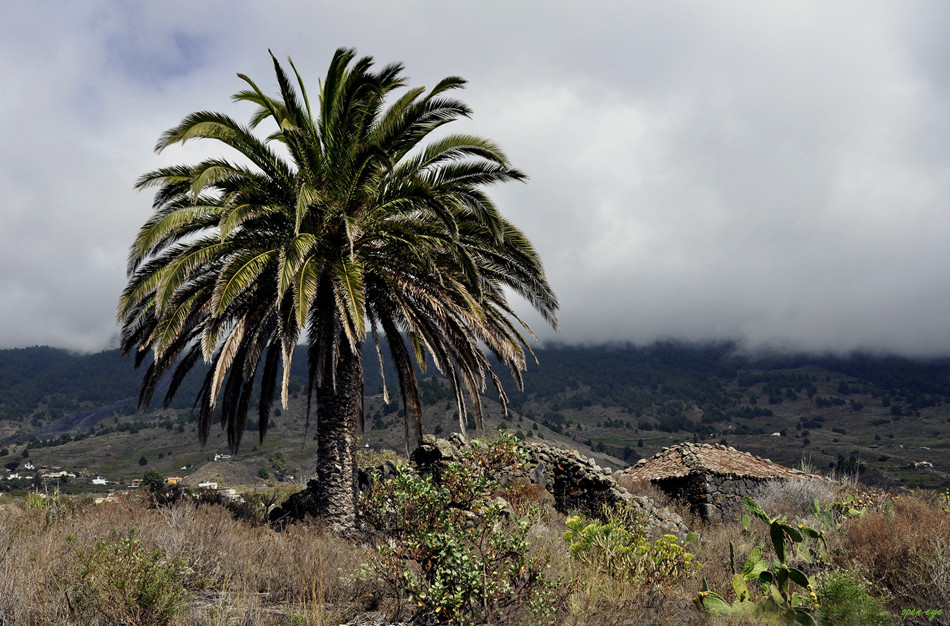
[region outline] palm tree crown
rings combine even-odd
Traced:
[[[361,343],[371,336],[381,357],[382,335],[398,374],[410,441],[421,436],[421,416],[413,360],[423,369],[428,355],[454,388],[464,434],[467,395],[481,429],[480,393],[491,381],[504,405],[506,396],[483,347],[509,368],[519,386],[528,346],[520,330],[532,331],[508,306],[507,290],[520,294],[555,328],[558,304],[535,250],[520,230],[502,216],[484,190],[494,183],[525,179],[493,142],[470,134],[432,134],[445,124],[471,113],[466,105],[449,94],[465,84],[460,77],[447,77],[430,90],[407,87],[401,63],[375,70],[372,59],[343,48],[335,53],[313,109],[302,79],[291,61],[293,81],[274,58],[279,95],[266,96],[249,77],[238,75],[248,85],[232,99],[257,105],[247,127],[218,112],[196,111],[160,137],[156,151],[194,139],[212,139],[234,150],[240,159],[208,158],[196,164],[165,167],[141,176],[138,189],[155,189],[154,214],[142,227],[130,249],[127,284],[118,305],[123,354],[136,353],[137,366],[152,351],[154,358],[143,379],[139,402],[147,406],[162,379],[171,374],[166,406],[186,375],[201,358],[211,365],[199,394],[199,435],[204,442],[217,403],[231,448],[238,448],[256,379],[260,380],[259,418],[261,439],[266,435],[270,408],[279,390],[285,405],[293,348],[303,339],[309,346],[308,408],[316,390],[319,421],[321,393],[338,391],[343,366],[355,368],[362,383]],[[261,139],[254,132],[267,121],[272,133]]]

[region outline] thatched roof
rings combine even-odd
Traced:
[[[773,479],[800,479],[817,478],[814,476],[797,470],[793,470],[768,460],[718,444],[699,444],[686,443],[666,448],[649,459],[643,459],[619,474],[630,479],[654,481],[687,476],[693,474],[714,474],[736,478]]]

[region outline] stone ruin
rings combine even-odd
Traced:
[[[742,502],[745,497],[757,498],[777,482],[826,479],[782,466],[771,461],[721,445],[686,443],[664,449],[649,459],[642,459],[633,466],[618,473],[618,478],[623,484],[652,483],[672,498],[685,502],[698,517],[708,522],[736,520],[744,510]]]
[[[564,514],[579,512],[591,518],[603,517],[604,505],[627,504],[643,517],[651,534],[670,532],[684,537],[688,529],[676,513],[657,505],[650,497],[633,495],[615,482],[610,468],[601,467],[594,461],[573,450],[565,450],[539,443],[523,443],[522,447],[528,453],[529,461],[519,467],[502,468],[501,482],[525,481],[530,484],[542,486],[550,495],[555,509]],[[467,444],[459,434],[455,433],[447,439],[426,435],[421,446],[410,455],[411,467],[416,471],[433,474],[438,478],[447,464],[458,458],[461,451]],[[313,510],[310,488],[293,495],[282,507],[272,511],[270,519],[279,525],[289,519],[299,519]],[[361,490],[370,486],[374,475],[384,479],[396,472],[396,464],[389,461],[368,472],[361,471],[358,479]]]
[[[564,514],[579,512],[591,518],[603,518],[604,505],[627,504],[643,517],[649,530],[671,532],[685,536],[686,526],[677,514],[659,506],[649,497],[633,495],[614,481],[610,467],[601,467],[592,459],[585,457],[574,450],[565,450],[537,442],[531,443],[521,442],[521,446],[528,454],[528,462],[517,468],[504,468],[499,479],[503,482],[525,481],[530,484],[543,486],[552,497],[554,509]],[[433,471],[438,475],[439,467],[454,460],[466,443],[457,432],[446,439],[437,439],[427,434],[422,444],[410,457],[413,465],[424,472]]]

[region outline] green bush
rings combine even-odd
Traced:
[[[111,544],[99,538],[89,549],[78,548],[70,559],[64,585],[65,599],[71,615],[78,623],[90,623],[133,624],[144,626],[169,624],[184,608],[184,588],[181,581],[185,567],[180,559],[166,559],[160,549],[146,550],[142,547],[135,527],[130,527],[126,536]]]
[[[570,516],[566,521],[567,529],[565,537],[573,557],[595,571],[605,574],[620,581],[634,584],[665,585],[677,579],[689,577],[700,565],[674,535],[665,535],[652,543],[646,537],[645,526],[640,518],[635,516],[627,509],[619,507],[605,508],[606,522],[591,520],[577,514]]]
[[[866,583],[859,575],[848,572],[835,572],[823,578],[818,587],[818,593],[821,599],[820,614],[821,622],[838,626],[888,626],[893,623],[887,613],[882,610],[880,601],[869,594]]]
[[[565,596],[562,581],[547,579],[547,558],[531,555],[527,537],[531,522],[516,519],[506,502],[495,495],[502,487],[492,476],[497,468],[526,461],[513,436],[504,434],[489,444],[474,442],[464,450],[460,461],[449,463],[439,484],[433,476],[416,476],[400,465],[397,476],[378,482],[360,498],[364,519],[379,532],[375,566],[380,577],[391,585],[400,601],[408,599],[408,606],[399,603],[396,614],[408,610],[417,621],[461,624],[542,621],[552,620]]]

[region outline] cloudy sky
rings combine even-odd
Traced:
[[[125,254],[137,228],[149,217],[151,197],[131,189],[137,176],[162,164],[195,160],[207,146],[153,153],[158,135],[193,110],[216,109],[246,121],[250,110],[231,104],[228,96],[244,86],[235,74],[243,71],[269,91],[276,87],[267,51],[293,59],[314,90],[335,48],[348,45],[383,62],[403,60],[413,85],[432,85],[444,75],[461,75],[470,82],[462,96],[474,110],[473,118],[457,128],[494,138],[531,180],[492,192],[508,217],[525,230],[539,249],[562,304],[560,340],[568,342],[740,339],[748,345],[841,351],[864,349],[919,355],[950,354],[950,42],[950,4],[943,2],[576,2],[258,2],[250,0],[158,2],[37,2],[6,3],[0,34],[0,348],[46,344],[81,350],[100,350],[115,341],[114,304],[124,284]]]

